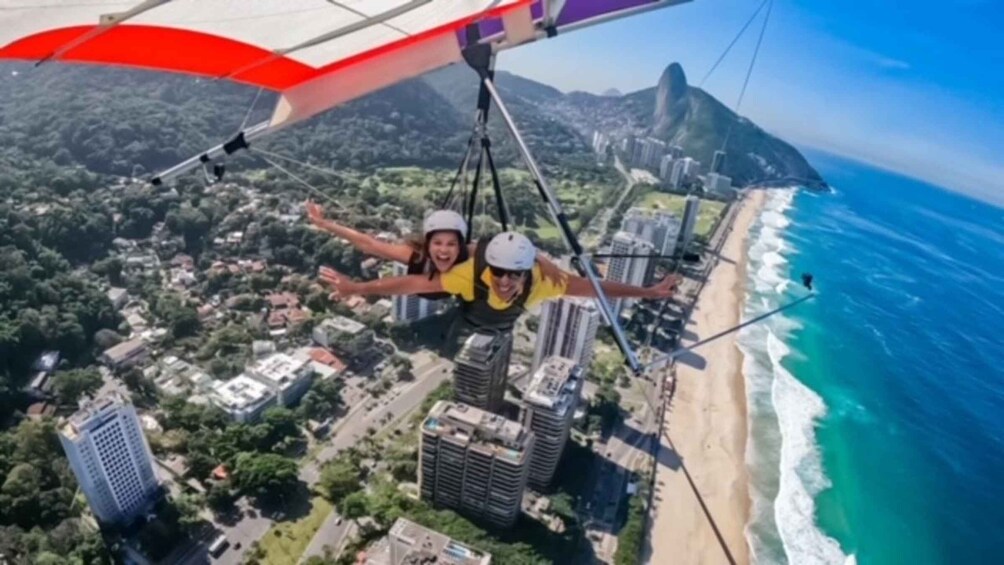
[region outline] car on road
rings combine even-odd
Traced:
[[[342,517],[338,517],[335,522],[336,526],[340,526],[343,522],[343,518]]]
[[[229,544],[226,536],[221,534],[209,545],[208,551],[213,557],[217,557],[223,553],[223,552]]]

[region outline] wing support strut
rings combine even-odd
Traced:
[[[572,252],[575,258],[573,262],[580,275],[588,279],[596,295],[596,302],[605,321],[610,328],[627,365],[638,375],[642,368],[602,289],[596,270],[583,249],[568,221],[567,216],[543,175],[504,102],[494,85],[490,64],[492,57],[492,48],[490,44],[474,44],[466,48],[463,53],[466,61],[479,75],[481,82],[481,88],[495,104],[506,126],[515,142],[523,160],[534,180],[534,184],[555,224],[559,229],[566,244]]]
[[[243,149],[247,149],[251,141],[275,131],[280,128],[271,125],[267,120],[241,130],[227,141],[211,148],[199,155],[190,158],[168,169],[153,177],[150,182],[155,186],[159,186],[185,173],[206,165],[215,159],[227,156]]]

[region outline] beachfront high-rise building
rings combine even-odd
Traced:
[[[633,234],[623,231],[618,231],[613,238],[610,251],[613,256],[610,260],[605,279],[637,286],[644,286],[646,277],[649,273],[648,265],[652,259],[644,256],[654,254],[654,248],[651,243]],[[635,299],[618,298],[611,301],[611,306],[614,314],[619,315],[623,309],[634,303]],[[626,257],[618,257],[622,254]]]
[[[153,469],[151,453],[133,406],[125,402],[121,396],[112,394],[97,399],[82,407],[60,430],[59,438],[78,483],[96,517],[103,523],[109,525],[127,525],[146,511],[155,500],[160,488]]]
[[[672,170],[672,165],[674,161],[672,154],[666,154],[661,157],[659,168],[659,179],[667,183]]]
[[[692,242],[700,205],[700,201],[695,195],[688,195],[685,201],[684,214],[682,221],[680,232],[679,247],[684,253]]]
[[[441,533],[422,526],[404,518],[398,518],[385,537],[377,541],[366,550],[363,565],[491,565],[491,554],[480,551],[460,543]]]
[[[527,483],[535,438],[534,434],[519,423],[477,408],[459,403],[438,401],[422,424],[420,437],[418,479],[421,497],[436,506],[452,509],[472,518],[485,521],[500,527],[509,527],[515,522],[519,514],[524,491]]]
[[[666,145],[663,141],[653,138],[646,138],[640,141],[641,150],[635,165],[641,167],[656,170],[659,168],[661,159],[666,150]]]
[[[653,211],[632,207],[627,211],[622,219],[621,230],[636,235],[652,244],[657,255],[669,256],[673,254],[680,229],[681,222],[673,213],[663,210]]]
[[[730,199],[734,197],[735,193],[731,185],[731,178],[727,176],[716,173],[709,173],[705,178],[705,190],[720,197]]]
[[[529,485],[538,489],[545,489],[553,478],[569,436],[573,418],[579,399],[584,378],[581,367],[569,358],[552,356],[545,359],[533,375],[523,395],[521,417],[524,428],[531,430],[535,436],[535,443],[530,462]]]
[[[435,303],[420,297],[412,295],[399,295],[393,297],[393,317],[395,322],[412,322],[420,320],[429,316],[436,312],[436,308]],[[394,276],[403,276],[407,274],[407,267],[399,263],[394,263]]]
[[[722,150],[718,150],[714,152],[714,153],[710,169],[710,173],[721,173],[724,166],[726,157],[726,153]]]
[[[455,358],[454,377],[455,397],[457,401],[482,409],[497,413],[501,411],[502,407],[512,346],[512,332],[499,332],[492,334],[476,333],[470,336]]]
[[[700,162],[688,157],[674,160],[672,170],[669,178],[668,185],[673,188],[680,188],[687,182],[692,179],[698,174],[700,167]]]
[[[627,136],[621,140],[620,147],[621,151],[625,154],[628,159],[631,159],[634,153],[636,144],[636,138],[632,134]]]
[[[681,159],[674,160],[666,183],[669,188],[680,188],[685,180],[685,162]]]
[[[561,299],[546,301],[542,304],[537,333],[532,370],[536,370],[546,358],[553,355],[570,358],[582,367],[588,367],[592,360],[594,343],[600,320],[600,316],[594,300],[581,298],[566,297]]]

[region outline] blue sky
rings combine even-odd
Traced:
[[[803,2],[776,0],[756,68],[740,112],[790,141],[854,158],[1004,205],[1004,38],[1004,2],[970,0],[940,3],[847,0],[842,2]],[[502,53],[498,66],[564,90],[601,91],[613,87],[625,92],[653,86],[667,63],[680,61],[693,85],[697,84],[761,0],[697,0],[686,4],[619,20]],[[730,106],[734,106],[759,28],[758,19],[703,87]]]

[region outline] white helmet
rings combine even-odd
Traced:
[[[451,210],[437,210],[428,215],[424,220],[423,229],[424,236],[427,236],[433,232],[438,231],[458,231],[463,239],[467,237],[467,223],[461,215]]]
[[[501,233],[493,237],[486,248],[485,257],[488,264],[495,267],[515,271],[524,271],[532,269],[536,256],[536,248],[527,237],[519,233],[510,231]]]

